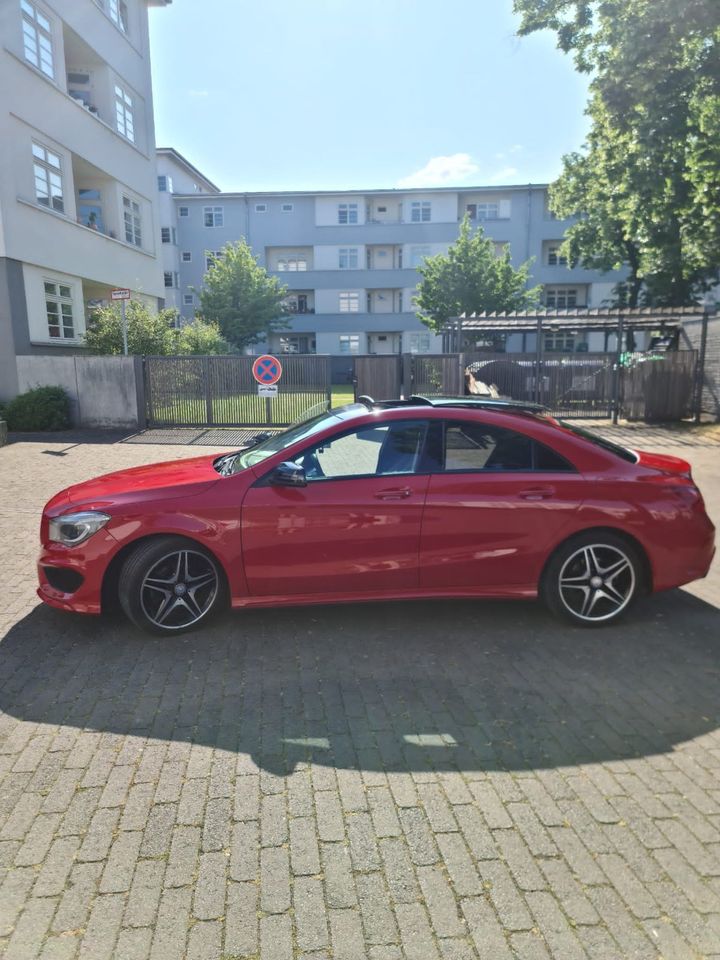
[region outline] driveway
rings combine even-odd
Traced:
[[[0,949],[7,960],[179,958],[287,960],[478,960],[720,958],[720,565],[700,584],[640,602],[622,627],[589,632],[559,625],[537,604],[430,602],[288,609],[229,614],[198,634],[172,640],[146,638],[117,617],[98,619],[61,614],[39,604],[34,594],[38,522],[43,503],[58,489],[104,471],[213,450],[166,445],[38,440],[0,449],[0,530],[3,546],[3,603],[0,609]],[[631,443],[689,457],[717,524],[720,520],[720,446],[693,433],[635,431]]]

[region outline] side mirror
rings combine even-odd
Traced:
[[[268,484],[272,486],[295,487],[303,487],[307,485],[307,482],[304,468],[291,462],[283,462],[273,470],[268,479]]]

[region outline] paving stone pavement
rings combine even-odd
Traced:
[[[39,605],[33,590],[38,523],[43,502],[61,487],[111,469],[194,453],[186,447],[39,440],[0,449],[0,526],[3,578],[0,635],[0,951],[7,960],[141,960],[258,958],[262,960],[531,960],[720,959],[720,569],[698,585],[640,602],[623,626],[590,632],[559,625],[536,604],[427,602],[229,613],[203,632],[171,640],[146,638],[117,617],[97,619],[62,614]],[[679,447],[690,457],[716,523],[720,518],[720,459],[717,446],[700,440]]]

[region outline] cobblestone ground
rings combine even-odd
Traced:
[[[0,663],[0,938],[6,960],[224,958],[371,960],[532,960],[720,958],[720,568],[693,588],[642,601],[622,628],[588,631],[559,626],[536,604],[450,602],[291,609],[228,615],[201,633],[173,641],[147,639],[118,619],[83,618],[54,612],[35,601],[33,568],[41,506],[55,490],[107,470],[194,452],[186,447],[38,441],[0,449],[2,584]],[[720,512],[720,449],[687,436],[679,449],[691,459],[717,523]]]

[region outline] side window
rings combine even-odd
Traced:
[[[374,475],[379,476],[412,473],[417,470],[423,448],[426,429],[425,422],[397,422],[376,426],[367,426],[355,431],[309,447],[295,458],[294,462],[303,467],[309,481],[315,480]]]
[[[538,471],[559,472],[575,472],[575,468],[563,457],[555,451],[541,443],[535,441],[534,446],[534,469]]]
[[[533,466],[532,441],[530,437],[504,429],[482,424],[462,422],[448,424],[446,428],[444,458],[446,472],[459,471],[531,471]]]

